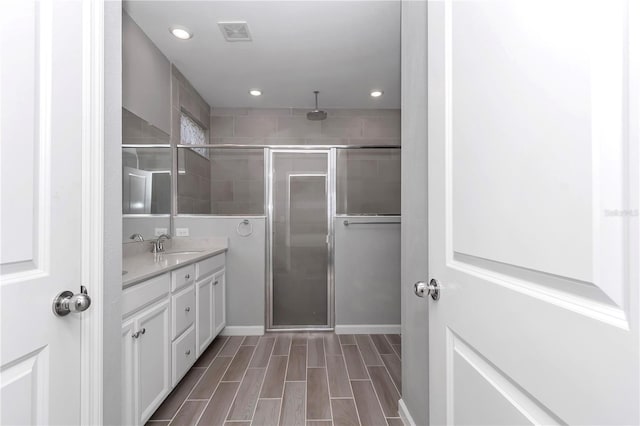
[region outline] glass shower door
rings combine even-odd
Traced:
[[[321,327],[328,326],[328,269],[329,257],[328,244],[329,222],[328,171],[328,152],[283,152],[273,151],[272,156],[271,204],[272,236],[272,324],[274,328]]]

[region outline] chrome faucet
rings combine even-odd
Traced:
[[[144,241],[144,237],[139,233],[132,234],[129,238],[135,242],[142,242]]]
[[[154,253],[160,253],[165,251],[164,247],[164,243],[167,239],[171,239],[171,236],[167,234],[161,234],[154,242],[153,240],[152,251]]]

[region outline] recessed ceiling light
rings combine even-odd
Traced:
[[[262,95],[262,91],[258,89],[251,89],[249,92],[250,95],[257,97]]]
[[[175,37],[179,39],[184,40],[191,39],[192,35],[189,31],[184,28],[180,27],[171,27],[169,30]]]
[[[375,98],[380,97],[382,96],[384,92],[380,90],[374,90],[370,92],[370,96]]]

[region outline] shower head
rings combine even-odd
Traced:
[[[321,121],[326,119],[327,117],[327,112],[318,109],[318,97],[319,91],[315,90],[317,91],[314,91],[315,97],[315,109],[307,113],[307,119],[313,121]]]

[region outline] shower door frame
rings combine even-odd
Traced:
[[[298,330],[315,331],[327,331],[334,330],[335,325],[334,274],[334,218],[336,214],[336,147],[321,148],[300,146],[301,147],[273,148],[265,148],[265,188],[267,192],[266,202],[267,224],[267,260],[266,265],[267,271],[266,312],[266,331],[294,331]],[[327,158],[326,187],[327,205],[327,325],[312,325],[282,326],[274,325],[273,316],[273,286],[274,282],[273,271],[273,222],[274,200],[273,162],[274,154],[286,153],[302,155],[307,154],[325,154]],[[312,172],[296,172],[296,175],[303,175],[316,176],[325,174]]]

